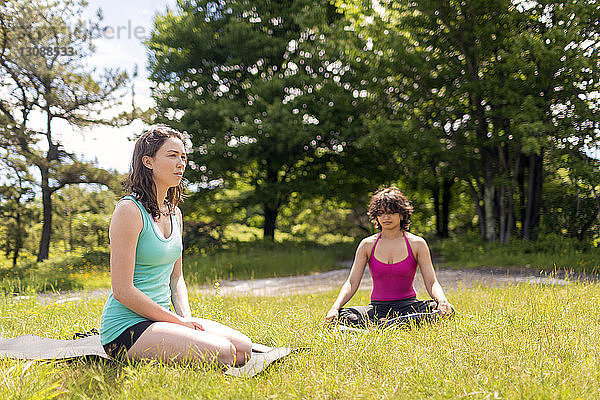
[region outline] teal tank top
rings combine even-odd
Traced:
[[[157,224],[145,209],[141,203],[129,195],[120,200],[128,199],[134,201],[141,211],[143,226],[138,238],[136,250],[133,282],[134,286],[164,308],[169,310],[171,303],[170,276],[173,270],[174,264],[181,255],[183,248],[179,222],[176,215],[171,215],[171,235],[165,239]],[[137,323],[148,320],[129,309],[116,300],[111,292],[105,304],[101,318],[100,334],[101,344],[105,345],[113,341],[128,328]]]

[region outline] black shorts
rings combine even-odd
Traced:
[[[103,345],[103,347],[107,355],[113,358],[117,358],[125,356],[127,352],[142,334],[154,321],[147,320],[135,324],[128,328],[115,339],[107,344]]]
[[[421,301],[414,297],[393,301],[371,301],[371,304],[367,306],[357,306],[339,309],[339,323],[350,326],[357,327],[365,327],[371,325],[387,324],[385,320],[392,321],[395,325],[407,324],[411,321],[417,324],[428,321],[434,321],[439,318],[439,314],[436,310],[437,306],[436,302],[432,300]]]

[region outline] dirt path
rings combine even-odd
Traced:
[[[249,295],[268,296],[301,293],[310,293],[338,289],[349,275],[349,269],[341,269],[304,276],[232,281],[219,282],[219,292],[224,295]],[[455,269],[443,268],[436,271],[438,279],[446,290],[457,289],[479,285],[490,286],[497,286],[518,283],[530,283],[560,285],[569,285],[569,280],[559,277],[554,277],[546,275],[533,275],[532,270],[486,269]],[[369,290],[373,287],[371,277],[367,267],[361,282],[360,288]],[[415,288],[418,293],[424,293],[425,290],[421,276],[418,272],[415,278]],[[195,291],[201,293],[216,292],[216,287],[199,287]]]
[[[270,296],[311,293],[339,289],[349,274],[349,269],[345,268],[331,271],[302,276],[230,281],[219,281],[219,294],[230,296],[243,295]],[[537,274],[531,270],[523,269],[481,268],[459,269],[439,268],[436,272],[440,282],[446,291],[480,285],[489,286],[498,286],[519,283],[531,283],[557,285],[567,285],[571,281],[563,275],[553,276]],[[110,290],[106,289],[85,291],[73,291],[58,293],[39,294],[35,296],[36,300],[46,303],[60,303],[106,297],[110,294]],[[216,285],[205,285],[198,287],[190,287],[190,294],[196,294],[217,293]],[[370,290],[372,286],[372,280],[367,268],[363,277],[360,288]],[[415,281],[415,288],[418,293],[425,293],[421,276],[418,272]],[[25,300],[32,296],[15,296],[16,300],[20,299]],[[580,277],[570,277],[570,279],[590,279],[590,277]]]

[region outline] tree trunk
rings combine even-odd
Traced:
[[[271,208],[268,204],[264,204],[264,217],[263,238],[265,239],[269,238],[272,241],[274,241],[274,236],[278,211],[276,208]]]
[[[519,175],[520,171],[521,158],[520,153],[515,156],[515,163],[510,182],[508,189],[507,204],[507,217],[506,230],[504,240],[505,243],[510,241],[511,235],[514,228],[515,223],[514,218],[514,196],[515,188],[517,184],[517,179]]]
[[[525,186],[525,170],[526,166],[527,158],[523,153],[520,156],[523,167],[517,176],[518,180],[519,196],[519,216],[521,224],[520,231],[520,238],[522,239],[524,236],[525,227],[526,205],[525,201],[526,197]]]
[[[496,240],[496,231],[494,213],[494,205],[495,189],[493,183],[493,178],[490,170],[486,173],[486,177],[484,189],[484,200],[485,222],[485,239],[488,241],[492,241]]]
[[[38,262],[42,261],[48,258],[49,254],[49,247],[51,238],[52,220],[52,203],[51,198],[52,192],[49,186],[49,172],[47,167],[40,167],[42,182],[42,191],[43,213],[43,221],[42,232],[37,259]]]
[[[577,230],[576,236],[578,241],[583,241],[587,232],[592,225],[598,220],[600,220],[600,194],[596,194],[595,190],[592,188],[593,195],[597,205],[595,214]]]
[[[442,210],[441,237],[446,238],[449,236],[449,213],[451,198],[451,188],[454,182],[450,179],[443,179]]]
[[[20,250],[23,245],[23,231],[21,228],[21,214],[17,210],[16,219],[16,223],[17,235],[15,239],[15,246],[13,250],[12,266],[16,268]],[[19,200],[18,198],[17,203],[18,205]]]
[[[505,185],[503,183],[499,189],[498,194],[499,216],[499,241],[503,244],[505,241],[507,225],[507,220],[506,193]]]
[[[543,156],[535,154],[530,154],[529,156],[527,194],[527,204],[525,208],[525,218],[523,222],[523,239],[527,240],[531,240],[536,238],[540,215],[539,211],[541,203],[541,199],[543,179],[543,173],[542,169],[543,165]]]
[[[19,255],[20,249],[17,244],[17,247],[13,250],[13,254],[12,263],[13,268],[17,266],[17,263]]]
[[[72,212],[70,208],[69,207],[67,208],[68,212],[68,218],[69,238],[69,253],[72,253],[74,249],[74,245],[72,223]]]
[[[436,235],[442,238],[442,224],[440,216],[440,191],[438,181],[437,183],[437,179],[432,189],[432,193],[434,206],[435,219],[436,227]]]
[[[486,228],[485,220],[485,216],[482,208],[481,203],[480,197],[477,191],[471,181],[469,179],[468,183],[471,190],[471,193],[475,206],[478,217],[478,223],[480,231],[480,234],[483,240],[485,237],[485,226]]]

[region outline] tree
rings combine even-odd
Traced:
[[[360,115],[368,103],[354,96],[356,85],[344,84],[345,66],[335,62],[338,57],[325,51],[324,29],[341,17],[327,1],[317,2],[302,0],[246,2],[231,0],[217,3],[210,1],[181,1],[177,14],[170,12],[156,20],[154,33],[148,44],[151,54],[151,79],[157,84],[154,93],[158,106],[159,122],[166,122],[190,133],[194,149],[190,156],[191,180],[197,182],[204,191],[218,187],[234,187],[237,181],[250,188],[238,199],[237,206],[261,205],[264,219],[263,229],[264,237],[273,239],[279,210],[288,202],[291,194],[297,192],[306,196],[327,193],[329,168],[337,165],[347,144],[359,137],[364,130],[363,122],[352,115]],[[358,76],[348,73],[346,79],[361,80]]]
[[[6,172],[4,176],[3,182],[0,182],[0,215],[5,233],[1,244],[6,255],[11,257],[13,267],[17,265],[20,253],[23,248],[28,235],[28,231],[32,223],[37,216],[37,210],[33,204],[35,199],[34,180],[32,176],[28,173],[26,164],[24,159],[7,153],[2,152],[1,155],[0,169]]]
[[[446,2],[417,0],[412,2],[378,1],[378,7],[363,1],[342,3],[349,17],[356,21],[355,26],[371,38],[373,44],[365,53],[381,56],[379,76],[388,76],[381,90],[387,90],[394,106],[404,118],[391,117],[401,129],[399,137],[411,137],[420,150],[418,157],[428,160],[431,167],[450,166],[444,174],[455,174],[469,185],[479,219],[481,236],[485,239],[507,241],[516,229],[519,216],[523,239],[534,239],[539,224],[544,172],[544,158],[573,140],[580,151],[585,144],[599,143],[598,102],[594,95],[600,87],[597,51],[600,37],[597,26],[600,10],[597,1],[565,2],[560,1],[512,2],[507,0]]]
[[[65,251],[70,252],[79,247],[91,248],[107,246],[109,241],[107,228],[113,207],[117,199],[118,193],[104,188],[94,187],[99,185],[69,185],[56,192],[55,199],[53,203],[56,220],[54,226],[54,237],[63,240]]]
[[[584,153],[580,153],[575,149],[564,149],[562,154],[554,154],[553,164],[557,169],[548,173],[549,177],[546,181],[546,190],[542,205],[544,210],[542,222],[542,226],[550,233],[558,233],[582,241],[591,239],[600,232],[600,160],[592,158]]]
[[[39,261],[48,257],[52,228],[52,194],[66,185],[77,183],[96,183],[109,184],[112,180],[111,173],[79,160],[76,156],[64,150],[53,129],[55,120],[62,120],[76,127],[113,123],[101,116],[102,110],[117,103],[119,90],[126,84],[126,74],[117,70],[106,70],[103,75],[96,77],[95,72],[87,69],[83,61],[93,50],[90,29],[79,16],[86,3],[82,0],[43,0],[23,2],[7,0],[0,7],[1,48],[0,59],[0,74],[2,78],[2,91],[8,94],[0,100],[0,114],[4,123],[2,134],[2,147],[14,146],[31,166],[39,170],[43,209],[43,224],[38,256]],[[97,28],[99,21],[91,25]],[[41,151],[39,145],[48,149]]]

